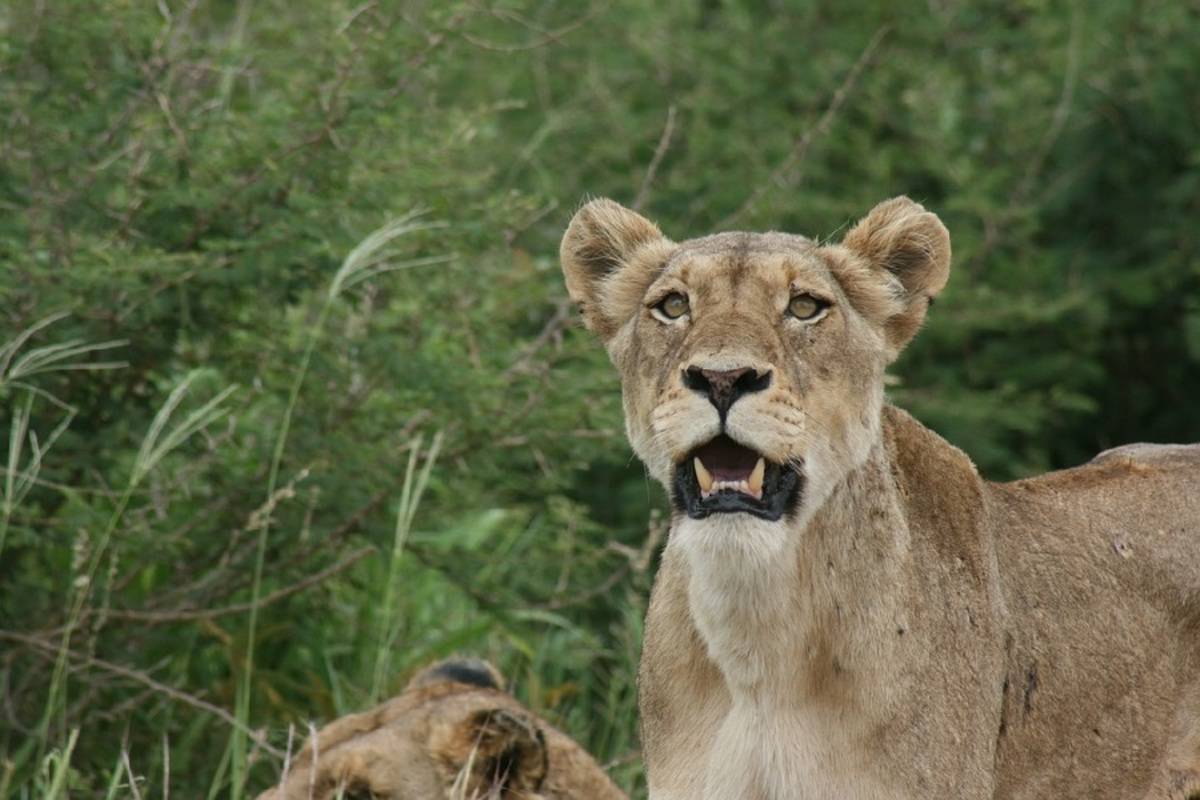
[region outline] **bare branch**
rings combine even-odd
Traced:
[[[805,131],[796,141],[788,155],[739,208],[718,224],[718,228],[726,228],[743,215],[752,210],[767,193],[777,185],[782,185],[786,176],[803,163],[813,142],[828,131],[833,121],[852,91],[857,81],[870,61],[875,51],[891,29],[885,26],[878,29],[869,41],[834,93],[827,107],[815,125]]]
[[[673,132],[676,115],[676,107],[672,104],[668,109],[667,118],[661,136],[643,179],[641,186],[632,205],[632,210],[639,211],[647,200],[650,188],[659,167],[669,147]]]
[[[109,619],[129,620],[157,624],[209,619],[224,616],[249,612],[255,608],[262,608],[320,583],[345,570],[376,550],[372,545],[358,549],[342,560],[295,583],[277,590],[261,597],[257,603],[245,602],[217,608],[183,609],[160,611],[109,609],[106,615]]]
[[[74,651],[68,651],[68,658],[73,662],[69,667],[74,673],[94,667],[149,688],[160,694],[215,716],[244,733],[261,749],[276,759],[282,760],[285,754],[268,743],[262,734],[243,725],[225,709],[163,683],[140,671],[94,657],[86,656]],[[21,643],[30,647],[35,653],[49,661],[54,661],[58,654],[58,646],[38,638],[7,630],[0,630],[0,638]]]
[[[460,36],[469,43],[479,48],[502,53],[513,53],[531,50],[546,46],[560,41],[566,36],[582,27],[599,13],[601,6],[594,6],[585,14],[576,20],[558,29],[550,31],[543,36],[529,42],[516,45],[509,45],[490,42],[474,36],[464,31],[460,31]]]
[[[525,347],[523,351],[500,376],[506,380],[511,378],[525,369],[536,354],[542,349],[560,336],[562,332],[570,323],[572,317],[571,313],[572,305],[568,299],[564,298],[557,304],[554,312],[545,324],[536,338]]]

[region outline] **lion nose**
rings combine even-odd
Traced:
[[[747,367],[725,370],[713,370],[692,366],[684,370],[683,381],[687,388],[705,394],[717,410],[723,422],[732,404],[745,394],[764,390],[769,386],[771,378],[770,369],[760,373],[755,368]]]

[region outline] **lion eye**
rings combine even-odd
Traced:
[[[686,296],[677,292],[673,292],[665,297],[656,307],[664,317],[670,320],[678,319],[689,311],[689,303]]]
[[[829,305],[808,293],[792,296],[788,306],[788,313],[800,320],[810,320],[815,318]]]

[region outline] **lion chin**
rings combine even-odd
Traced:
[[[674,243],[647,219],[609,200],[594,200],[577,211],[562,240],[561,259],[568,292],[620,371],[628,441],[673,502],[672,525],[647,612],[639,685],[643,750],[652,800],[967,800],[1069,797],[1109,800],[1192,797],[1200,784],[1200,446],[1139,446],[1112,451],[1081,467],[1010,484],[983,481],[966,455],[884,400],[884,373],[919,329],[950,272],[950,236],[938,217],[905,197],[879,204],[837,244],[784,233],[723,233]]]

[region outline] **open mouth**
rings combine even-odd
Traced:
[[[752,449],[739,444],[727,435],[722,434],[691,452],[676,468],[673,496],[676,504],[692,518],[701,519],[715,513],[745,512],[769,520],[778,520],[794,506],[799,497],[802,481],[798,471],[769,461]]]

